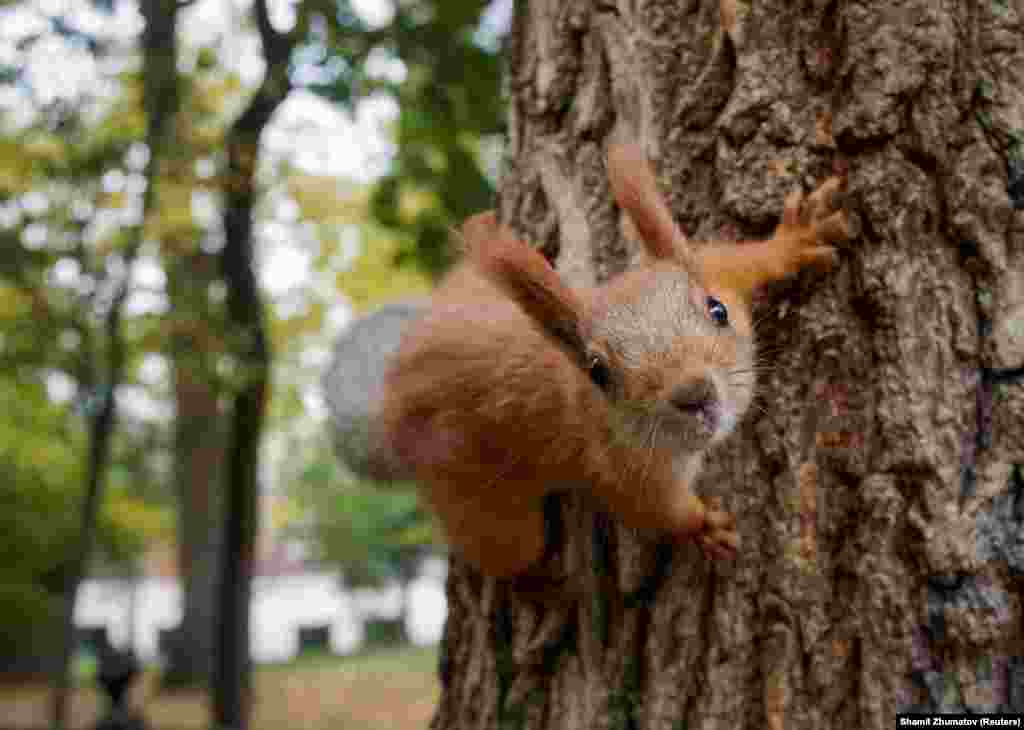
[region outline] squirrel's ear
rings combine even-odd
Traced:
[[[497,223],[494,213],[490,211],[471,217],[463,227],[463,235],[466,239],[467,253],[480,271],[500,288],[524,310],[527,315],[576,359],[583,360],[585,351],[581,329],[583,306],[579,298],[562,280],[541,254],[519,239],[507,228]]]
[[[661,193],[658,188],[655,177],[643,152],[638,145],[613,142],[608,146],[606,163],[610,186],[619,205],[630,217],[648,253],[655,259],[673,259],[688,263],[692,255],[688,241],[673,219]]]
[[[457,244],[463,254],[469,254],[486,244],[488,240],[498,235],[499,227],[494,210],[488,210],[473,215],[464,221],[460,232],[457,237]]]

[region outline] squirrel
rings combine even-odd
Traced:
[[[695,539],[709,559],[734,558],[740,543],[733,515],[703,502],[691,489],[707,450],[734,430],[753,398],[756,375],[751,296],[763,285],[790,276],[806,266],[831,267],[838,257],[832,244],[852,237],[849,217],[837,206],[844,180],[833,176],[808,197],[797,191],[786,197],[781,222],[769,240],[754,242],[715,242],[693,247],[673,219],[642,150],[635,144],[613,143],[606,153],[611,191],[643,243],[645,262],[592,289],[569,288],[545,258],[498,222],[493,211],[471,216],[462,227],[463,259],[438,287],[425,314],[409,327],[386,375],[381,424],[390,446],[410,468],[442,526],[453,549],[487,576],[512,578],[526,572],[546,555],[544,497],[555,489],[585,488],[627,525],[637,529],[666,531],[676,538]]]

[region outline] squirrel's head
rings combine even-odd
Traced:
[[[629,432],[641,438],[674,438],[690,450],[731,433],[752,400],[754,385],[754,345],[749,330],[743,331],[749,317],[730,298],[710,294],[679,264],[662,262],[623,274],[604,287],[594,291],[586,303],[585,316],[581,323],[582,339],[581,365],[587,375],[623,416]]]
[[[647,254],[645,265],[617,276],[602,286],[586,291],[570,289],[539,254],[496,223],[492,212],[472,217],[463,229],[469,252],[482,272],[501,287],[576,362],[582,373],[607,397],[623,433],[648,445],[657,444],[691,454],[730,433],[742,416],[753,398],[755,349],[752,334],[749,293],[719,290],[700,281],[691,247],[672,218],[642,152],[634,146],[612,146],[608,154],[609,181],[618,203],[630,218]]]

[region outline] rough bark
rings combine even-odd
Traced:
[[[1024,387],[1018,381],[1024,361],[1024,170],[1014,138],[1024,127],[1024,3],[1019,0],[941,1],[642,0],[632,3],[536,0],[519,5],[511,42],[509,151],[500,204],[503,218],[540,247],[575,285],[600,281],[629,266],[638,249],[623,230],[606,182],[602,147],[613,134],[642,141],[680,224],[695,239],[764,237],[776,222],[785,193],[845,170],[862,231],[831,276],[805,276],[759,303],[760,340],[772,370],[762,375],[759,401],[735,436],[712,457],[697,487],[737,514],[743,545],[735,564],[708,563],[695,547],[670,550],[653,536],[632,534],[579,495],[562,499],[561,560],[589,588],[586,599],[534,605],[501,582],[481,578],[456,561],[449,577],[449,618],[441,667],[443,692],[433,729],[888,728],[896,711],[1024,711],[1024,665],[1021,626],[1024,549]]]

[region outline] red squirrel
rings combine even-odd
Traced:
[[[646,250],[645,264],[592,289],[569,288],[545,259],[487,212],[471,217],[463,226],[464,258],[435,292],[429,310],[408,329],[387,374],[381,424],[393,450],[409,465],[456,552],[486,574],[504,578],[524,573],[545,554],[544,496],[553,489],[586,488],[627,525],[696,540],[709,558],[732,558],[740,545],[733,515],[707,505],[690,490],[707,449],[731,433],[752,401],[756,373],[751,298],[758,287],[798,272],[804,265],[831,266],[837,254],[831,244],[851,237],[847,214],[835,209],[842,180],[832,177],[808,197],[794,192],[786,199],[782,220],[771,239],[757,242],[716,242],[693,247],[676,225],[642,151],[636,145],[614,144],[608,150],[607,173],[617,203],[630,219]]]

